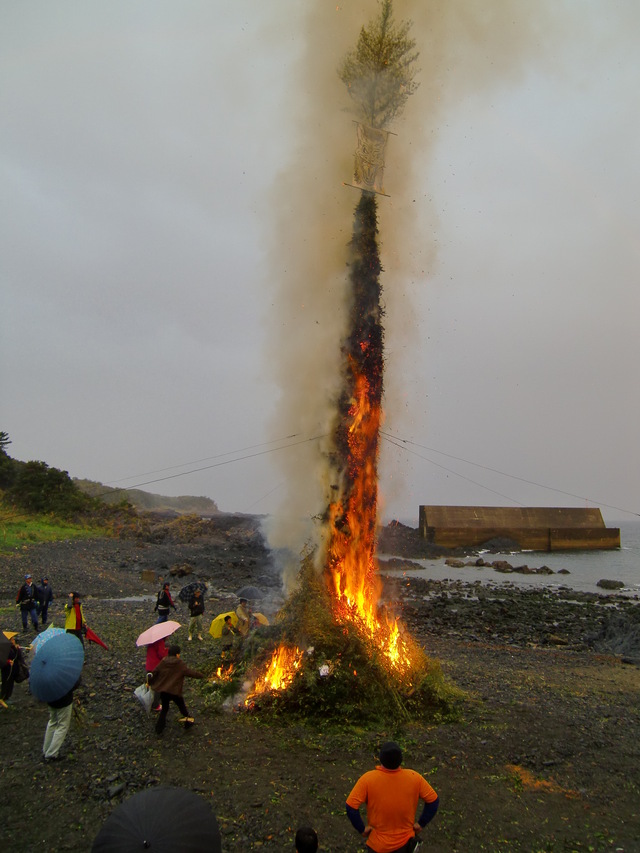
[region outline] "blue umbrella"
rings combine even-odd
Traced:
[[[30,691],[39,701],[50,702],[58,700],[71,690],[77,682],[81,672],[84,661],[84,649],[82,643],[74,634],[66,633],[57,634],[45,643],[36,654],[30,669]]]
[[[43,644],[47,642],[55,636],[61,634],[65,634],[65,629],[51,626],[44,631],[37,635],[31,644],[31,650],[35,653],[41,648]]]

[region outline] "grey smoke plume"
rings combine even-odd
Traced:
[[[359,194],[341,184],[351,176],[355,138],[348,100],[336,71],[341,59],[353,45],[362,26],[376,14],[377,4],[369,1],[340,5],[309,1],[300,63],[290,76],[289,108],[296,147],[290,167],[277,178],[269,201],[272,230],[267,284],[274,292],[272,312],[265,320],[272,330],[268,360],[282,390],[274,434],[295,431],[307,437],[328,434],[339,380],[340,343],[345,329],[347,285],[346,263],[352,216]],[[403,298],[402,280],[427,274],[436,257],[437,218],[424,197],[416,205],[411,187],[428,169],[440,126],[448,109],[479,90],[504,85],[523,75],[533,62],[543,62],[556,27],[551,15],[552,3],[505,0],[438,0],[431,2],[394,2],[395,19],[413,21],[412,36],[420,55],[417,93],[411,99],[387,151],[385,185],[392,198],[379,205],[387,340],[392,352],[394,338],[400,334],[406,342],[414,332],[410,306]],[[309,519],[321,511],[328,486],[321,440],[307,443],[282,456],[285,493],[280,514],[270,522],[269,539],[274,547],[289,546],[295,555],[310,536]],[[385,406],[387,421],[392,423],[402,387],[402,362],[389,357],[386,367]]]

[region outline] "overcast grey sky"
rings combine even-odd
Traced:
[[[346,95],[334,71],[338,61],[376,9],[376,2],[137,0],[0,2],[0,131],[1,419],[14,458],[43,460],[76,476],[163,493],[207,495],[228,511],[312,513],[322,508],[315,436],[323,433],[339,346],[344,258],[357,193],[346,187],[355,139]],[[599,505],[609,521],[640,512],[638,433],[640,166],[640,7],[635,0],[581,0],[411,3],[396,3],[396,16],[413,18],[421,57],[420,86],[389,144],[380,219],[386,310],[385,433],[398,439],[382,443],[380,488],[384,516],[416,523],[419,504]]]

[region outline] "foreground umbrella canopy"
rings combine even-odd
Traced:
[[[252,615],[257,622],[262,625],[269,625],[269,621],[267,617],[263,614],[255,611]]]
[[[217,820],[208,804],[200,797],[191,791],[174,787],[157,787],[145,790],[126,800],[117,807],[107,819],[96,837],[91,849],[92,853],[134,853],[149,850],[153,853],[221,853],[221,840]]]
[[[30,675],[29,680],[31,693],[40,701],[49,702],[58,700],[71,690],[77,682],[81,672],[84,661],[84,649],[81,642],[75,635],[66,632],[54,636],[43,645],[36,654],[30,668]]]
[[[216,639],[221,637],[225,619],[226,616],[231,616],[232,625],[235,627],[238,622],[238,617],[234,611],[230,611],[221,614],[214,618],[211,624],[209,631],[212,637]]]
[[[44,644],[50,640],[55,636],[65,633],[65,629],[51,626],[44,631],[37,635],[31,643],[31,648],[33,652],[37,652],[42,646]]]
[[[200,581],[195,581],[190,583],[181,589],[178,594],[178,599],[183,602],[187,602],[189,600],[196,590],[200,590],[204,594],[207,590],[207,583]]]
[[[244,598],[248,600],[260,600],[264,597],[264,593],[258,588],[254,586],[245,586],[236,592],[236,596],[239,598]]]
[[[153,625],[139,636],[136,641],[137,647],[149,645],[172,634],[181,627],[180,623],[168,619],[167,621]]]

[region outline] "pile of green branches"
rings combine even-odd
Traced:
[[[334,719],[358,723],[421,720],[434,722],[457,717],[462,692],[446,681],[438,662],[424,657],[420,669],[403,678],[391,668],[379,649],[351,624],[340,624],[334,619],[332,606],[325,579],[314,569],[312,555],[307,555],[302,562],[297,589],[289,598],[274,625],[259,632],[259,647],[254,646],[249,655],[245,654],[242,668],[250,675],[262,672],[277,645],[284,644],[304,650],[302,661],[291,684],[285,690],[264,692],[251,698],[249,709],[255,713],[287,717]]]

